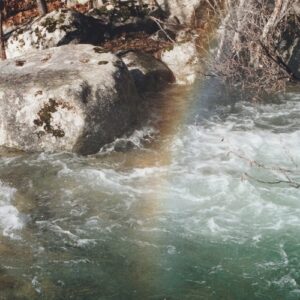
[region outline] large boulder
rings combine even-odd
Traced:
[[[168,66],[173,73],[175,77],[178,84],[186,85],[193,84],[197,77],[199,71],[200,65],[200,61],[199,56],[196,45],[194,41],[187,41],[189,42],[178,43],[174,44],[171,49],[164,50],[161,56],[161,60]]]
[[[27,151],[72,151],[84,155],[96,153],[104,145],[111,142],[132,128],[136,119],[136,111],[139,98],[133,81],[124,63],[112,54],[103,52],[100,48],[89,45],[68,45],[41,51],[36,51],[16,59],[11,59],[0,63],[0,146],[4,146]]]
[[[138,51],[126,51],[118,53],[118,56],[121,57],[124,62],[128,68],[134,80],[138,90],[140,94],[151,92],[156,92],[166,87],[170,83],[174,82],[175,80],[174,76],[170,69],[163,63],[151,55],[149,54]]]
[[[60,9],[60,10],[51,12],[43,17],[35,19],[33,22],[20,27],[11,35],[7,42],[7,54],[8,58],[11,58],[22,55],[35,49],[39,49],[40,50],[63,45],[73,43],[73,44],[84,43],[96,44],[103,41],[107,26],[99,21],[91,17],[72,10]]]

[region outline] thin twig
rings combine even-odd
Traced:
[[[295,181],[285,180],[268,181],[265,181],[254,177],[248,174],[249,173],[244,173],[245,176],[260,183],[273,185],[280,184],[288,184],[293,187],[298,189],[299,187],[300,189],[300,183],[294,182]]]
[[[268,167],[261,163],[256,161],[257,160],[252,160],[240,154],[233,151],[231,151],[227,154],[233,154],[238,157],[250,163],[250,165],[254,165],[259,168],[266,169],[264,170],[278,171],[282,173],[291,173],[294,171],[292,170],[286,169],[279,167]]]
[[[172,43],[176,43],[175,40],[172,39],[166,31],[165,31],[161,25],[162,24],[164,24],[164,22],[152,16],[148,17],[155,22],[166,36]]]

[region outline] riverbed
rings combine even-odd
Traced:
[[[275,103],[261,104],[234,100],[215,86],[198,83],[192,91],[185,88],[173,87],[150,104],[151,117],[132,133],[103,148],[97,155],[81,157],[68,153],[49,153],[27,154],[6,151],[1,153],[0,166],[0,299],[171,299],[239,300],[300,299],[300,167],[300,92],[293,90],[277,97]]]

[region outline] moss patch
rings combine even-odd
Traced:
[[[72,107],[68,104],[60,101],[56,101],[56,100],[50,98],[48,103],[45,103],[44,105],[38,113],[38,118],[33,121],[34,124],[39,127],[43,127],[44,131],[39,131],[38,135],[39,137],[47,133],[48,134],[52,134],[53,136],[61,138],[65,136],[65,132],[58,125],[56,128],[51,124],[52,118],[52,114],[56,112],[59,107],[68,109],[69,111]]]
[[[57,20],[56,20],[52,17],[47,17],[43,23],[41,25],[46,28],[49,33],[51,33],[55,31],[57,27],[57,22],[58,24]]]

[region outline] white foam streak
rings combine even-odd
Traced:
[[[16,191],[14,188],[7,186],[0,182],[0,227],[2,230],[3,235],[15,239],[19,238],[17,231],[21,230],[24,224],[19,213],[18,209],[14,206],[12,204]]]

